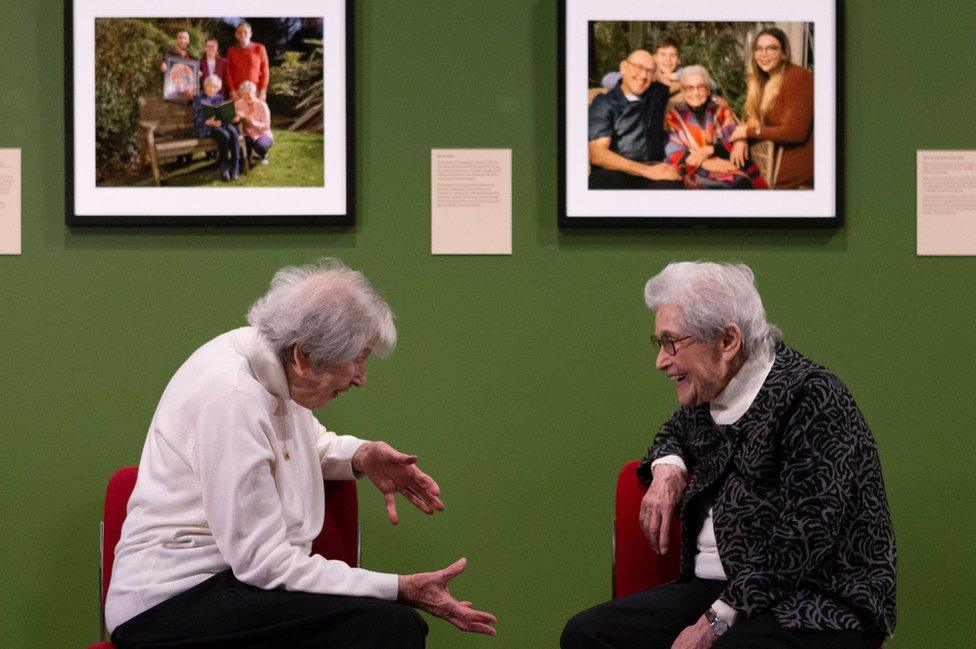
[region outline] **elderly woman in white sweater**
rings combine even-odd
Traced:
[[[382,442],[369,442],[327,431],[312,414],[348,389],[365,385],[367,356],[390,354],[397,337],[390,310],[361,274],[332,259],[315,266],[281,269],[267,294],[253,305],[247,317],[251,325],[226,333],[203,345],[177,370],[162,396],[148,434],[116,556],[105,616],[114,641],[122,648],[271,647],[422,648],[428,627],[412,606],[448,620],[463,630],[493,635],[495,618],[451,597],[446,583],[465,568],[464,558],[439,571],[405,575],[372,572],[310,554],[310,546],[323,524],[323,479],[349,479],[365,474],[385,494],[389,519],[397,523],[394,493],[400,493],[426,514],[443,509],[436,482],[416,467],[416,456],[403,454]]]

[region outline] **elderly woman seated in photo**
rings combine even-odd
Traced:
[[[666,160],[679,172],[686,188],[741,189],[767,189],[768,185],[756,165],[747,159],[747,147],[744,141],[733,143],[731,137],[737,125],[736,117],[728,107],[717,104],[711,97],[712,88],[710,75],[703,66],[693,65],[682,69],[679,75],[685,104],[672,106],[665,117],[664,124],[668,139],[665,149]]]
[[[243,126],[248,157],[256,154],[261,164],[268,164],[268,152],[273,144],[273,134],[270,128],[271,120],[269,107],[266,102],[258,98],[255,84],[250,81],[244,81],[238,88],[239,97],[234,104],[239,119]]]
[[[208,75],[203,82],[204,94],[195,96],[192,106],[192,114],[197,138],[212,138],[216,140],[218,148],[218,166],[221,179],[226,182],[239,179],[240,165],[239,133],[234,123],[225,123],[205,108],[219,106],[225,101],[221,92],[222,82],[218,75]]]

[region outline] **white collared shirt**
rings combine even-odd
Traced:
[[[364,441],[351,436],[338,436],[321,426],[310,411],[291,400],[282,363],[253,328],[246,327],[223,334],[202,346],[179,368],[164,391],[151,424],[139,466],[139,473],[119,542],[105,611],[106,624],[110,632],[123,622],[230,567],[238,580],[259,587],[396,600],[398,576],[354,568],[310,553],[312,542],[320,532],[324,521],[323,479],[354,479],[350,460]]]

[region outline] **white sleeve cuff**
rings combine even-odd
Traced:
[[[738,617],[738,612],[727,604],[719,599],[714,602],[711,607],[714,611],[717,617],[731,627],[736,621]]]
[[[352,480],[359,477],[353,471],[351,461],[356,452],[365,441],[349,435],[338,435],[320,426],[319,433],[316,445],[325,480]]]
[[[664,464],[676,466],[683,470],[686,474],[688,473],[687,468],[682,458],[675,454],[664,456],[653,461],[651,464],[652,469],[659,464]]]

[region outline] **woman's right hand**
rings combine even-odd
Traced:
[[[748,127],[745,125],[738,125],[734,130],[730,138],[730,140],[734,142],[738,140],[743,140],[747,139],[748,131]]]
[[[686,159],[686,164],[693,167],[697,167],[702,166],[703,162],[714,155],[715,151],[714,147],[710,145],[706,146],[691,152]]]
[[[462,631],[475,632],[493,636],[496,632],[494,626],[497,621],[494,615],[474,609],[469,601],[459,601],[452,596],[448,588],[448,582],[462,572],[466,565],[466,559],[462,558],[445,568],[432,572],[399,576],[397,600],[450,622]]]
[[[747,146],[745,140],[739,140],[733,144],[729,159],[736,168],[740,169],[745,165]]]

